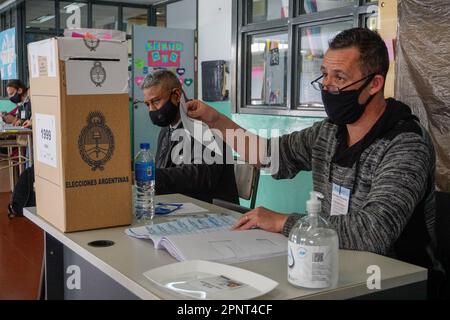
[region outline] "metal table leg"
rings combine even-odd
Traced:
[[[13,160],[11,159],[12,147],[8,146],[7,148],[8,160],[9,169],[10,181],[10,187],[12,193],[14,190],[15,183],[14,174]]]

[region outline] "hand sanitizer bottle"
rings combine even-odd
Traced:
[[[306,202],[307,212],[308,215],[299,220],[290,232],[288,244],[288,281],[295,286],[314,289],[323,288],[335,287],[338,281],[339,265],[339,240],[336,231],[330,228],[328,222],[320,216],[321,212],[321,202],[318,198],[323,199],[323,194],[313,191],[310,194],[310,199]]]

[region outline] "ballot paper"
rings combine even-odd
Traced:
[[[237,219],[230,215],[215,213],[208,213],[206,214],[198,214],[194,216],[178,217],[174,220],[162,223],[156,223],[133,228],[129,228],[125,230],[125,233],[133,237],[144,239],[151,239],[154,243],[156,248],[161,249],[160,240],[165,236],[181,234],[187,235],[188,234],[193,234],[224,230],[229,230],[236,221]]]
[[[183,94],[181,95],[180,104],[180,110],[181,120],[183,124],[183,128],[187,131],[192,138],[203,145],[208,149],[215,152],[220,156],[223,155],[222,151],[223,141],[222,137],[219,136],[204,123],[201,121],[190,118],[187,114],[187,108],[185,99]]]
[[[187,217],[164,223],[126,229],[125,233],[136,238],[151,239],[156,249],[164,249],[175,258],[180,261],[196,259],[226,263],[235,263],[244,261],[262,259],[286,254],[287,240],[283,235],[258,229],[239,231],[234,231],[230,228],[236,220],[232,216],[217,214],[208,214],[202,217]]]

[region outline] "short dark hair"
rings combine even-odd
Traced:
[[[356,47],[360,53],[360,62],[361,70],[367,75],[374,73],[383,75],[385,79],[389,68],[389,57],[387,48],[385,42],[377,32],[364,28],[352,28],[343,31],[338,34],[330,41],[329,46],[330,49],[343,49],[352,47]]]
[[[28,89],[28,88],[21,80],[17,79],[12,79],[14,80],[9,80],[6,85],[6,87],[11,87],[17,89],[22,89],[25,93]]]
[[[146,76],[141,85],[141,90],[148,88],[158,85],[162,85],[164,89],[170,90],[171,89],[182,89],[182,86],[179,80],[175,74],[169,70],[164,69],[162,70],[158,70],[151,73]]]

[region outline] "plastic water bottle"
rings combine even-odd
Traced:
[[[155,211],[154,206],[155,182],[155,163],[154,158],[150,150],[150,143],[140,143],[140,150],[136,156],[135,161],[135,195],[134,199],[135,209],[135,216],[138,222],[142,220],[147,221],[153,219]]]

